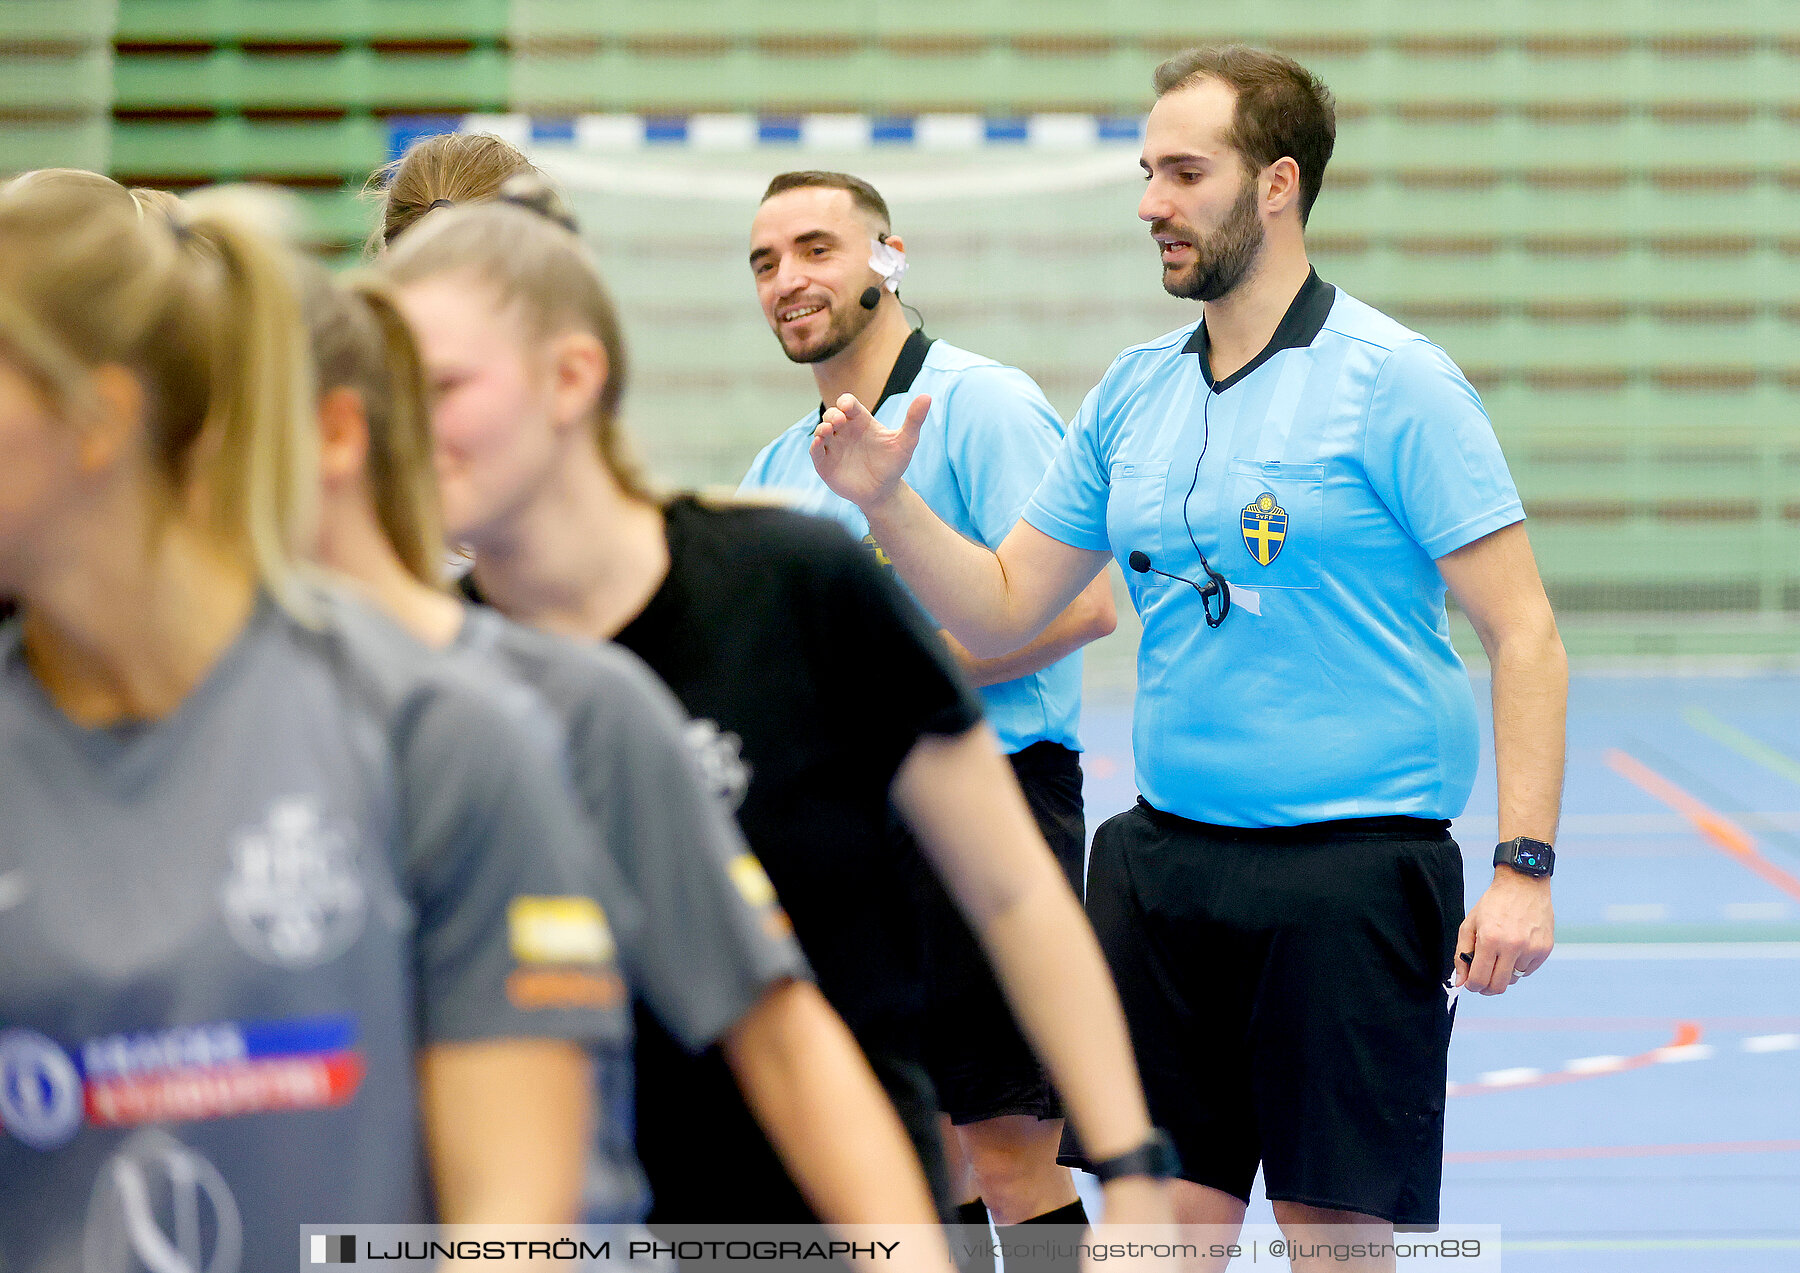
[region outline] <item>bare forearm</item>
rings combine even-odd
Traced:
[[[1546,611],[1541,622],[1501,639],[1490,653],[1500,836],[1502,842],[1521,835],[1553,843],[1556,834],[1563,783],[1568,679],[1566,655],[1553,622]]]
[[[992,659],[978,659],[946,629],[941,633],[967,679],[976,687],[999,684],[1027,676],[1053,664],[1115,630],[1118,620],[1106,571],[1101,574],[1038,636],[1015,652]]]
[[[896,1223],[936,1224],[937,1217],[918,1159],[895,1112],[850,1033],[813,985],[792,981],[770,992],[724,1040],[723,1050],[753,1114],[819,1216],[831,1224]]]
[[[1094,934],[1072,892],[1047,861],[1045,878],[984,924],[979,933],[1019,1021],[1063,1097],[1069,1117],[1090,1157],[1103,1158],[1135,1148],[1147,1138],[1151,1126],[1139,1083],[1121,1007]]]
[[[979,727],[955,738],[921,738],[903,765],[892,790],[895,802],[982,942],[1019,1021],[1058,1088],[1086,1150],[1107,1157],[1142,1144],[1150,1126],[1120,1004],[1093,931],[1037,829],[1011,770],[999,755],[990,729]]]
[[[864,508],[873,537],[927,611],[955,635],[974,659],[996,658],[1010,654],[1037,635],[1037,627],[1019,611],[997,554],[959,535],[941,520],[912,488],[902,483],[892,497]]]
[[[588,1057],[576,1044],[545,1040],[497,1040],[493,1042],[439,1045],[426,1049],[420,1056],[420,1102],[439,1215],[445,1223],[571,1223],[577,1220],[587,1153],[591,1144],[592,1078]]]

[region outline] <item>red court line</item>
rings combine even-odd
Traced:
[[[1603,1070],[1575,1072],[1567,1070],[1549,1072],[1525,1081],[1510,1083],[1481,1083],[1453,1084],[1449,1095],[1458,1097],[1498,1091],[1520,1091],[1587,1080],[1648,1067],[1658,1062],[1666,1050],[1690,1046],[1698,1042],[1703,1031],[1693,1022],[1677,1022],[1673,1039],[1667,1045],[1625,1058]]]
[[[1749,1141],[1629,1146],[1593,1146],[1491,1151],[1462,1151],[1445,1153],[1445,1164],[1472,1164],[1562,1160],[1641,1158],[1714,1154],[1800,1152],[1800,1140],[1763,1140]]]
[[[1604,757],[1608,765],[1632,783],[1684,816],[1703,837],[1764,880],[1796,900],[1800,900],[1800,879],[1764,858],[1757,849],[1755,840],[1738,825],[1630,755],[1618,749],[1610,749]]]

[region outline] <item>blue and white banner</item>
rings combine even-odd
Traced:
[[[989,117],[967,114],[925,114],[913,116],[878,116],[858,114],[761,115],[747,114],[672,115],[592,114],[569,117],[539,117],[520,114],[396,117],[390,121],[389,156],[396,157],[417,138],[448,132],[489,132],[521,146],[562,145],[597,152],[632,152],[661,147],[686,147],[698,150],[741,151],[772,147],[844,151],[893,146],[942,151],[966,151],[995,146],[1067,151],[1139,144],[1143,119],[1085,114],[1041,114],[1013,117]]]

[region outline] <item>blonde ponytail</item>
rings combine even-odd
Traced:
[[[442,587],[445,556],[425,374],[414,337],[384,284],[369,276],[333,280],[322,267],[314,267],[306,281],[304,300],[319,395],[345,387],[357,393],[368,428],[367,477],[376,514],[386,538],[409,573],[431,587]]]
[[[210,496],[215,530],[242,545],[261,580],[286,604],[298,600],[292,586],[294,564],[310,539],[315,516],[318,444],[309,351],[300,312],[292,259],[287,249],[248,228],[281,215],[246,192],[220,190],[194,196],[178,229],[215,255],[220,273],[220,315],[212,371],[211,398],[205,431],[209,438],[194,476]]]
[[[372,259],[437,206],[462,204],[494,198],[508,178],[540,172],[514,145],[492,134],[447,133],[413,141],[403,155],[373,172],[365,184],[362,196],[379,204],[379,216],[364,248]]]
[[[207,192],[192,199],[180,221],[141,217],[132,199],[103,199],[70,183],[26,183],[0,194],[0,347],[46,390],[53,404],[73,420],[86,408],[88,372],[109,364],[130,369],[146,386],[145,450],[157,488],[151,492],[167,517],[199,515],[221,544],[240,557],[275,598],[300,613],[305,607],[294,576],[298,550],[310,535],[317,448],[309,363],[289,259],[283,247],[249,226],[270,224],[270,206],[241,193]]]

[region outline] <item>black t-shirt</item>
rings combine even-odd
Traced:
[[[740,801],[738,821],[786,910],[822,991],[854,1032],[898,1105],[919,1104],[898,1072],[914,1069],[922,1007],[917,850],[890,834],[889,788],[902,761],[923,735],[959,735],[981,720],[980,700],[965,686],[936,630],[903,592],[836,523],[773,508],[707,503],[684,495],[665,508],[671,571],[642,613],[614,638],[663,678],[690,715],[703,766]],[[637,1148],[656,1199],[653,1222],[802,1222],[812,1217],[750,1116],[717,1049],[690,1055],[640,1007],[637,1058]],[[929,1128],[930,1109],[901,1109],[904,1121]]]
[[[915,916],[893,887],[903,864],[888,832],[888,792],[899,766],[921,736],[961,734],[981,720],[980,703],[962,683],[938,634],[899,589],[835,523],[772,508],[709,504],[681,496],[666,508],[671,571],[646,608],[614,638],[660,675],[709,738],[717,772],[736,752],[747,774],[738,820],[789,913],[824,991],[857,1035],[888,1046],[890,1029],[908,1030],[918,1007]]]

